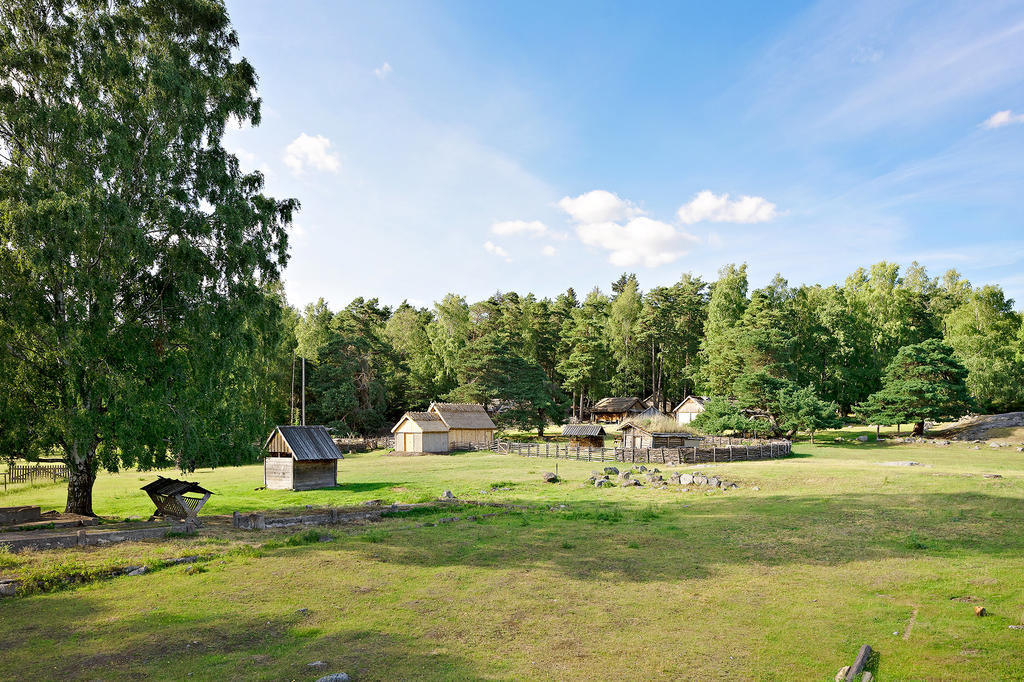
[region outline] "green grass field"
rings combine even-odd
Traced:
[[[263,483],[260,466],[198,471],[190,477],[217,492],[207,507],[209,514],[321,504],[350,505],[371,499],[412,502],[435,498],[446,488],[463,498],[528,504],[530,511],[425,527],[408,517],[356,528],[330,528],[334,541],[281,547],[272,533],[223,534],[97,548],[0,556],[0,574],[16,576],[73,565],[119,564],[200,553],[208,558],[197,573],[176,565],[139,577],[100,580],[73,589],[0,600],[0,679],[315,679],[326,672],[345,671],[358,680],[433,679],[716,679],[829,680],[866,642],[879,652],[872,666],[878,680],[1024,679],[1024,631],[1008,628],[1024,621],[1024,455],[1012,449],[831,444],[798,444],[791,459],[698,467],[742,483],[739,490],[724,492],[581,487],[595,464],[559,461],[560,485],[539,482],[555,461],[480,453],[419,457],[352,455],[339,464],[339,488],[301,493],[254,490]],[[102,475],[95,490],[96,512],[114,518],[149,515],[149,502],[138,489],[153,473]],[[8,492],[0,505],[32,503],[63,508],[63,487],[49,485]],[[893,460],[918,460],[920,467],[881,466]],[[988,617],[974,617],[974,605],[985,605]],[[324,671],[306,666],[317,659],[328,663]]]

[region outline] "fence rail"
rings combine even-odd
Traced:
[[[66,464],[60,464],[51,466],[37,465],[11,465],[7,471],[0,474],[0,480],[5,491],[7,486],[19,483],[32,483],[40,481],[47,481],[55,483],[61,480],[67,480],[70,476],[70,470]]]
[[[791,443],[785,440],[757,441],[747,439],[743,442],[713,443],[694,447],[658,448],[613,448],[576,446],[555,442],[536,443],[504,441],[495,441],[493,450],[501,454],[512,454],[531,457],[568,459],[583,461],[674,464],[722,462],[773,459],[789,456],[791,452]]]

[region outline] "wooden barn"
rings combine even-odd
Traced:
[[[622,448],[661,448],[694,447],[698,445],[702,438],[693,434],[685,432],[663,432],[653,431],[639,424],[629,423],[621,426]]]
[[[395,438],[395,451],[402,453],[447,453],[449,449],[449,427],[434,414],[427,412],[406,412],[391,431]]]
[[[337,460],[344,458],[331,438],[326,428],[322,426],[278,426],[270,435],[265,444],[267,452],[265,459],[265,486],[269,489],[307,490],[337,486]]]
[[[482,405],[476,404],[446,403],[432,403],[428,409],[429,413],[439,418],[448,428],[448,439],[449,447],[454,449],[460,446],[488,446],[493,442],[496,426]]]
[[[687,424],[693,421],[698,415],[704,411],[706,402],[710,399],[703,396],[692,396],[687,397],[672,411],[678,423],[683,424]]]
[[[570,446],[589,447],[604,447],[604,442],[605,432],[603,426],[596,424],[568,424],[563,427],[562,436],[568,437]]]
[[[646,407],[640,399],[633,397],[608,397],[600,400],[590,409],[591,421],[606,423],[616,423],[628,418],[631,418],[643,411]]]

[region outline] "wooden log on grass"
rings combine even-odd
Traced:
[[[863,645],[858,653],[853,664],[847,673],[846,678],[846,682],[853,682],[856,678],[863,670],[872,653],[872,648],[868,645]]]

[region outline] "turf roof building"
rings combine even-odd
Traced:
[[[265,469],[265,486],[269,489],[307,490],[337,486],[337,460],[344,458],[324,426],[278,426],[269,436],[264,446],[267,451],[264,461]]]
[[[693,421],[698,415],[704,411],[705,405],[709,399],[707,396],[688,396],[672,411],[678,423],[687,424]]]

